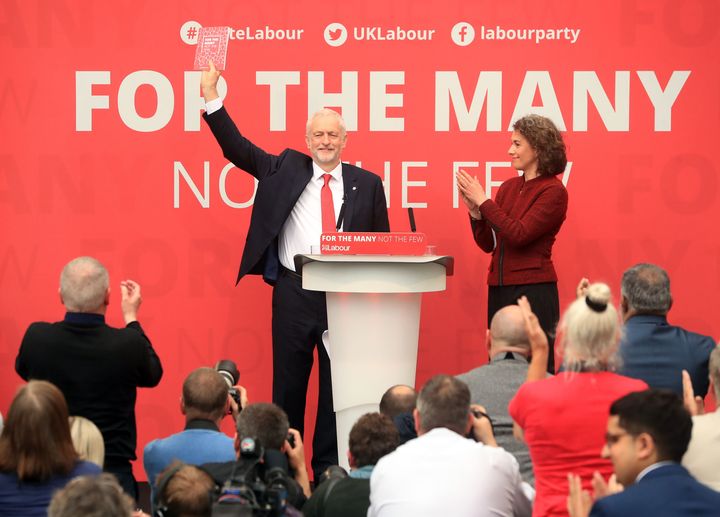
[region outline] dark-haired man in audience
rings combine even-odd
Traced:
[[[241,445],[244,439],[251,438],[265,451],[279,451],[285,453],[291,476],[288,491],[288,502],[299,510],[310,495],[310,486],[305,462],[304,449],[300,434],[297,430],[289,428],[288,418],[286,413],[277,405],[269,403],[255,403],[249,405],[241,411],[237,419],[237,433],[234,443],[238,460],[242,461],[241,454]],[[221,463],[206,463],[201,467],[210,474],[218,485],[222,486],[232,476],[236,461]],[[258,465],[258,473],[261,478],[265,476],[264,464]],[[293,436],[294,446],[288,440],[288,434]]]
[[[471,411],[469,389],[464,383],[449,375],[439,375],[430,379],[420,391],[414,413],[418,438],[408,442],[380,460],[372,472],[369,517],[407,515],[439,516],[444,515],[458,517],[482,515],[511,516],[531,515],[531,505],[523,490],[517,462],[511,454],[496,446],[489,421],[485,417],[476,418]],[[471,431],[480,443],[464,437]]]
[[[686,406],[693,416],[693,422],[692,435],[688,449],[683,459],[682,463],[698,481],[717,491],[720,491],[720,403],[718,403],[716,411],[702,415],[703,410],[701,401],[696,401],[692,389],[691,384],[687,378],[684,383],[688,392],[686,396]],[[720,401],[720,347],[716,347],[710,355],[709,368],[710,382],[714,389],[716,402]]]
[[[526,443],[517,440],[513,435],[513,421],[508,412],[508,405],[526,379],[529,364],[530,346],[521,309],[516,305],[509,305],[494,314],[486,339],[490,360],[487,364],[456,377],[466,383],[471,391],[471,403],[483,405],[493,420],[494,433],[498,445],[514,455],[518,461],[523,479],[534,487],[533,466]]]
[[[156,487],[156,476],[174,460],[180,460],[186,464],[198,465],[211,462],[222,462],[233,461],[236,456],[233,439],[221,432],[220,427],[222,419],[231,412],[236,419],[239,411],[233,399],[229,396],[226,382],[215,369],[204,367],[195,370],[188,375],[183,384],[180,408],[185,417],[185,429],[166,438],[154,440],[147,444],[144,450],[143,459],[146,474],[153,495]],[[245,389],[239,386],[238,390],[246,400]]]
[[[30,325],[23,338],[15,365],[17,373],[24,379],[46,380],[56,385],[64,394],[71,414],[85,417],[94,423],[102,433],[105,445],[104,470],[115,475],[126,492],[137,499],[137,486],[133,475],[131,461],[136,459],[135,451],[137,438],[135,412],[137,387],[155,387],[159,382],[163,373],[160,361],[137,319],[141,298],[140,286],[130,279],[120,282],[122,312],[126,328],[112,328],[105,323],[105,315],[110,299],[109,275],[105,267],[93,257],[79,257],[67,263],[60,276],[60,300],[66,308],[65,320],[55,323],[37,322]]]
[[[388,389],[381,398],[379,406],[380,413],[389,417],[393,422],[399,433],[400,439],[400,443],[403,444],[409,440],[417,437],[417,433],[414,427],[413,412],[416,406],[417,394],[412,387],[405,385],[395,385]]]
[[[399,443],[399,435],[391,420],[382,413],[369,413],[360,417],[350,431],[348,457],[351,470],[348,478],[330,478],[319,486],[303,508],[304,517],[365,517],[368,511],[370,488],[369,479],[375,464],[384,456],[395,450]]]
[[[691,378],[695,394],[704,397],[708,390],[708,359],[716,344],[711,337],[691,332],[668,323],[667,316],[673,302],[670,290],[670,280],[666,271],[656,265],[643,263],[635,265],[624,272],[621,287],[621,308],[625,326],[625,334],[620,347],[621,365],[618,373],[645,381],[650,387],[668,389],[683,397],[681,371],[687,370]]]
[[[568,508],[572,517],[594,516],[673,517],[693,516],[702,517],[718,516],[720,509],[720,494],[696,481],[680,463],[689,443],[692,427],[691,417],[680,398],[670,391],[649,389],[641,392],[630,393],[611,404],[606,436],[606,444],[602,451],[602,456],[611,459],[617,481],[626,489],[608,496],[608,488],[601,479],[593,479],[596,500],[593,505],[588,492],[582,490],[579,477],[570,475],[570,493]]]

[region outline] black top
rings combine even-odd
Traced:
[[[103,316],[95,314],[68,313],[63,321],[54,323],[38,322],[31,324],[24,335],[15,366],[17,373],[25,380],[45,380],[53,383],[64,393],[71,415],[82,416],[92,421],[102,433],[105,444],[105,464],[110,466],[136,459],[136,432],[135,407],[137,387],[153,387],[159,383],[163,372],[160,361],[138,321],[119,329],[106,325]]]
[[[329,480],[322,483],[316,490],[303,508],[303,516],[308,517],[365,517],[369,508],[370,480],[347,477],[339,480],[332,485]]]

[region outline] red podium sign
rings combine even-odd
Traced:
[[[418,256],[425,255],[427,250],[427,242],[425,233],[405,232],[334,232],[321,234],[320,254],[376,255],[414,255]]]

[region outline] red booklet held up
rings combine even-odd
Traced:
[[[226,66],[227,51],[229,39],[229,27],[225,26],[221,27],[199,27],[194,66],[194,70],[205,70],[209,69],[209,61],[212,60],[217,70],[224,70]]]

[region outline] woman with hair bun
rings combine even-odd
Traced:
[[[514,122],[509,152],[512,167],[523,174],[503,182],[498,190],[495,201],[489,198],[477,179],[460,169],[456,177],[460,196],[468,209],[474,240],[483,251],[492,254],[487,280],[488,286],[488,326],[496,312],[505,306],[515,304],[518,298],[525,295],[531,303],[548,338],[550,349],[548,371],[554,372],[553,342],[560,312],[557,285],[557,277],[552,260],[552,246],[566,216],[568,197],[566,189],[557,176],[564,172],[567,162],[564,142],[559,131],[551,120],[539,115],[528,115]]]
[[[94,464],[80,460],[73,446],[68,419],[68,408],[64,397],[58,388],[46,381],[30,381],[19,389],[9,408],[5,425],[0,436],[0,514],[16,517],[32,516],[45,517],[52,493],[63,486],[75,476],[101,474],[101,468]]]
[[[611,291],[605,283],[595,283],[586,287],[581,281],[578,298],[565,310],[560,327],[564,371],[553,377],[546,377],[545,369],[549,351],[545,335],[525,298],[519,300],[531,345],[532,358],[526,381],[511,401],[508,408],[515,425],[516,435],[527,443],[534,468],[536,487],[533,516],[567,516],[568,473],[578,474],[589,485],[594,472],[599,472],[606,481],[613,471],[610,461],[599,456],[605,442],[605,433],[610,404],[617,399],[631,392],[648,389],[645,382],[615,374],[611,370],[621,335],[620,321],[616,309],[611,301]]]

